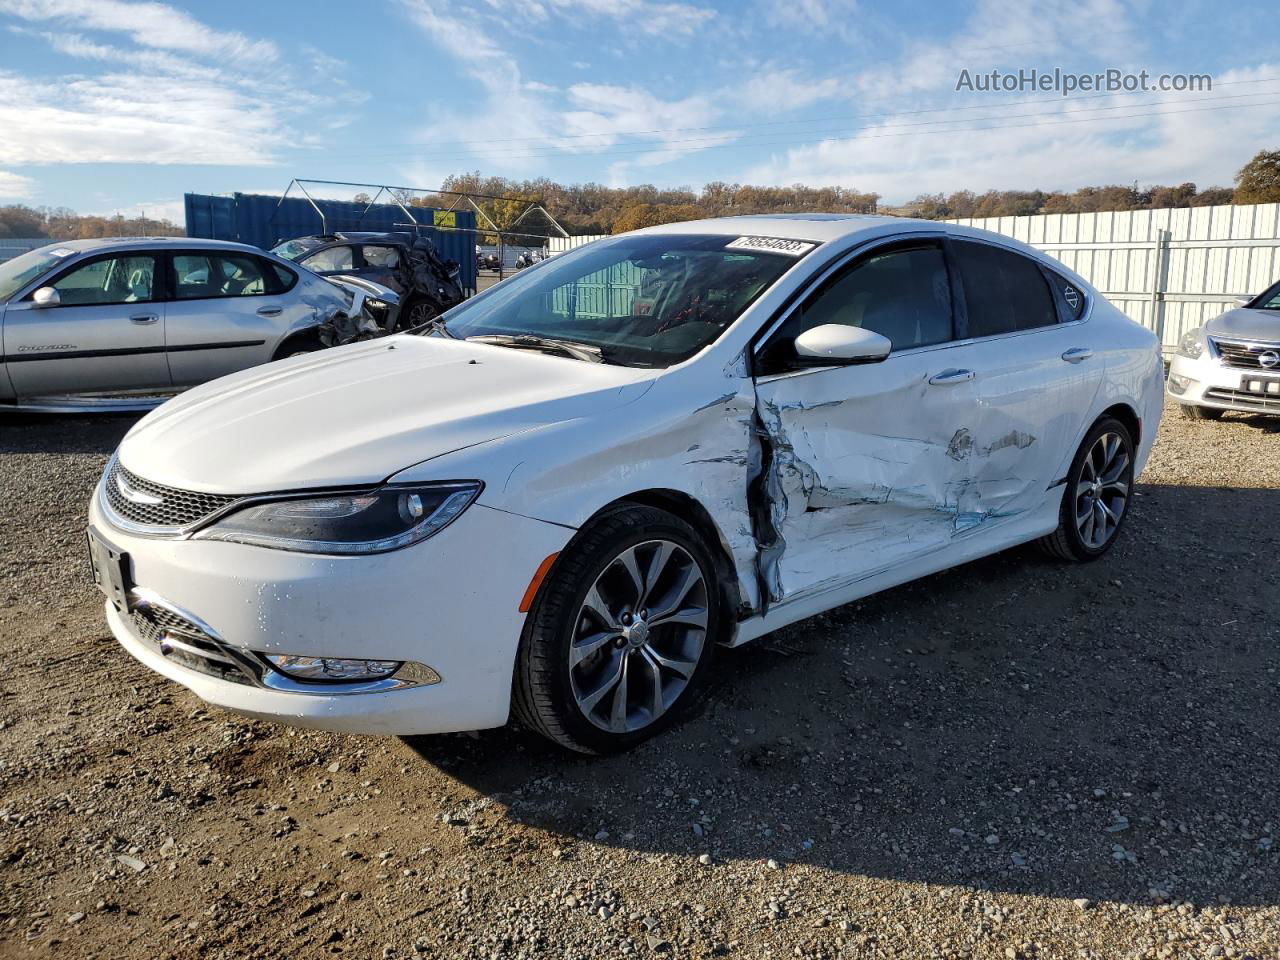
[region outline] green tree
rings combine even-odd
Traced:
[[[1280,151],[1261,151],[1239,170],[1234,179],[1236,184],[1232,202],[1238,204],[1280,202]]]

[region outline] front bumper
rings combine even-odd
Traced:
[[[165,655],[153,636],[143,636],[137,619],[105,603],[108,624],[117,640],[144,665],[185,686],[212,704],[257,718],[348,733],[404,735],[478,729],[502,725],[508,718],[513,663],[525,615],[517,609],[533,574],[545,557],[562,549],[573,530],[474,504],[459,519],[431,539],[399,551],[364,557],[336,557],[294,553],[239,544],[194,540],[163,540],[132,535],[108,525],[95,497],[90,509],[90,524],[125,554],[134,597],[156,596],[197,620],[238,658],[253,660],[260,653],[408,661],[429,666],[440,680],[345,689],[318,684],[276,689],[191,668],[179,656]]]
[[[1169,397],[1180,404],[1252,413],[1280,414],[1280,368],[1270,370],[1229,366],[1207,349],[1200,358],[1194,359],[1176,355],[1171,362],[1166,387]]]

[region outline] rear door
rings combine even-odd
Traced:
[[[4,328],[4,354],[13,389],[18,398],[59,397],[97,393],[164,392],[172,385],[164,353],[165,304],[160,255],[154,251],[132,250],[126,253],[102,254],[69,266],[47,283],[59,293],[60,305],[37,307],[30,293],[7,306]]]
[[[1062,277],[1022,253],[992,243],[957,238],[949,241],[965,304],[965,328],[962,332],[977,352],[979,420],[975,423],[971,461],[976,491],[992,510],[1007,514],[1035,508],[1048,496],[1059,497],[1060,491],[1046,492],[1062,478],[1077,446],[1103,377],[1104,357],[1091,351],[1084,294]]]
[[[763,567],[772,602],[782,602],[865,578],[924,555],[946,550],[956,536],[980,526],[985,516],[970,492],[969,430],[977,415],[973,347],[955,342],[954,303],[941,237],[880,245],[836,270],[790,312],[757,353],[757,404],[768,442],[765,493],[775,540],[765,551]],[[794,339],[807,329],[832,322],[872,329],[893,341],[893,352],[879,363],[805,369],[794,365]]]
[[[401,265],[402,251],[396,245],[382,244],[363,244],[359,251],[358,274],[400,293],[404,293],[404,285],[401,281]]]
[[[314,311],[289,294],[297,279],[293,273],[265,258],[244,251],[193,250],[173,252],[170,259],[173,296],[168,306],[167,335],[168,364],[175,386],[188,387],[269,360],[275,344],[283,333],[313,316]]]

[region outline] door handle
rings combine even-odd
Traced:
[[[1088,348],[1079,347],[1069,349],[1061,354],[1061,359],[1069,363],[1079,363],[1092,357],[1093,351]]]
[[[157,322],[159,318],[157,314],[133,314],[129,319],[136,324],[149,324]]]
[[[282,307],[278,306],[265,306],[257,309],[257,314],[264,317],[274,317],[280,315],[282,312]]]
[[[941,372],[929,378],[928,383],[934,385],[952,385],[970,381],[976,378],[976,374],[972,370],[952,368]]]

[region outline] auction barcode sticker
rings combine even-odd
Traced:
[[[755,236],[744,236],[727,243],[725,249],[749,249],[764,252],[771,252],[796,257],[802,256],[814,248],[817,244],[800,240]]]

